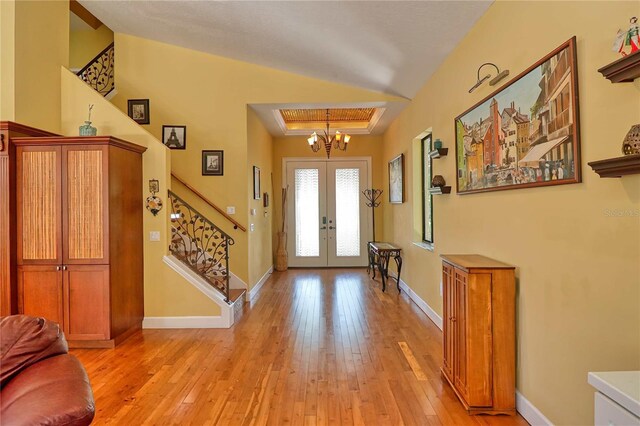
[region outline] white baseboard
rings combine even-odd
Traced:
[[[184,317],[144,317],[142,325],[142,329],[179,329],[202,328],[229,328],[228,320],[226,320],[221,316],[188,316]]]
[[[442,319],[434,310],[409,287],[407,283],[400,279],[400,287],[404,292],[408,294],[409,298],[420,308],[441,331],[443,327]]]
[[[270,267],[262,277],[251,290],[248,295],[248,300],[252,299],[258,292],[264,284],[269,278],[273,272],[274,268],[272,264]]]
[[[518,412],[530,425],[535,426],[553,426],[553,423],[536,407],[528,400],[518,391],[516,389],[516,408]]]

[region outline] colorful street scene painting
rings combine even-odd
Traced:
[[[580,182],[579,133],[575,52],[575,37],[544,58],[507,85],[455,119],[457,167],[457,193],[465,193]]]

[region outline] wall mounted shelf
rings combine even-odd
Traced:
[[[432,187],[428,189],[429,193],[433,195],[449,194],[451,191],[451,186],[445,186],[441,187]]]
[[[448,148],[440,148],[429,152],[429,156],[432,158],[439,158],[447,155],[448,153]]]
[[[602,75],[613,83],[627,82],[631,82],[640,76],[640,51],[626,56],[603,67],[598,70]]]
[[[594,171],[599,174],[601,178],[609,177],[618,178],[624,175],[640,174],[640,154],[634,154],[632,155],[627,155],[620,157],[613,158],[589,162],[588,165],[591,166]]]

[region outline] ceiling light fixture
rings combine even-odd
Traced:
[[[318,152],[323,145],[327,154],[327,158],[330,158],[331,149],[332,147],[337,150],[346,151],[351,136],[347,134],[342,134],[337,130],[334,135],[329,136],[330,120],[330,110],[326,109],[326,129],[323,131],[325,135],[319,134],[314,131],[307,140],[307,141],[313,152]]]
[[[490,78],[490,74],[485,75],[481,80],[480,76],[480,71],[484,66],[489,65],[493,66],[496,70],[496,76],[490,80],[489,85],[493,86],[509,75],[509,70],[505,70],[501,72],[495,64],[489,62],[483,64],[478,68],[477,75],[477,81],[473,87],[469,89],[469,93],[473,92],[477,88],[485,81]]]

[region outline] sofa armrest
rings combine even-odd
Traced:
[[[82,365],[77,358],[69,354],[65,354],[48,358],[26,368],[6,384],[0,392],[0,416],[3,424],[12,425],[88,425],[92,422],[95,412],[95,405],[92,391],[88,377]]]

